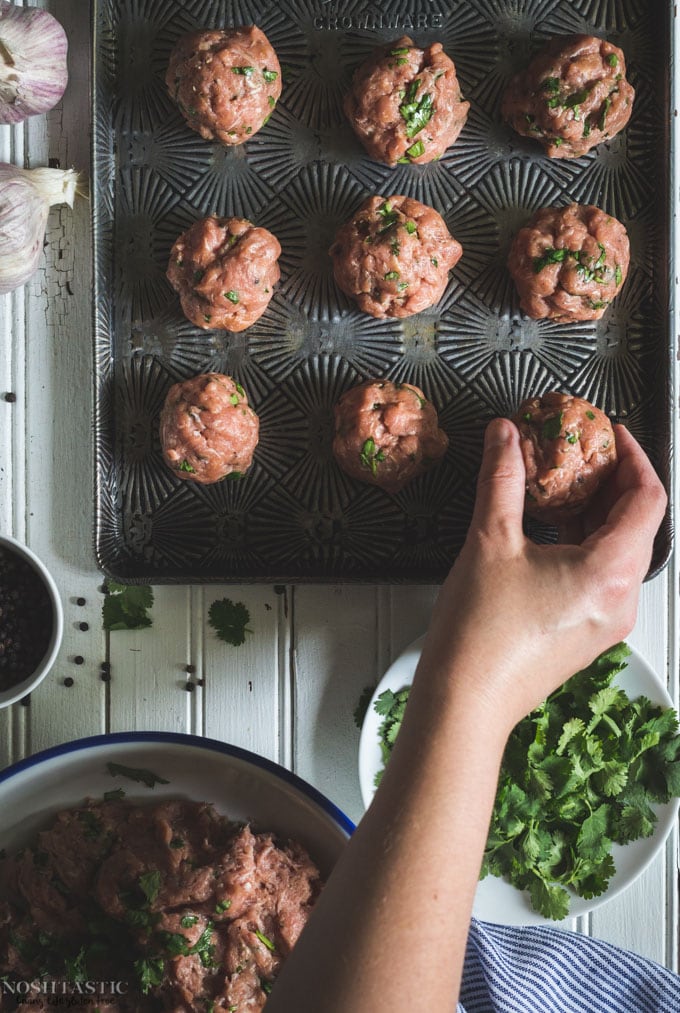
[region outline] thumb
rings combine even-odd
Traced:
[[[498,418],[491,421],[486,428],[482,461],[478,478],[475,504],[471,526],[490,535],[499,535],[510,539],[523,538],[522,521],[524,506],[526,473],[517,428],[509,419]]]

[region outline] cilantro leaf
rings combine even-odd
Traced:
[[[106,586],[108,593],[104,600],[102,611],[104,629],[109,632],[120,630],[134,630],[152,626],[152,619],[147,614],[147,610],[153,606],[154,599],[152,587],[145,585],[122,585],[107,579]]]
[[[611,840],[606,836],[609,824],[611,806],[607,804],[602,804],[583,821],[576,842],[576,847],[580,856],[595,862],[601,862],[611,847]]]
[[[528,885],[533,908],[545,917],[556,921],[564,919],[569,914],[569,895],[566,889],[558,885],[552,885],[539,876],[533,876]]]
[[[209,611],[209,624],[216,632],[218,638],[235,647],[244,644],[247,634],[252,634],[252,630],[247,627],[251,617],[248,608],[241,602],[233,602],[227,598],[212,602]]]
[[[161,886],[161,873],[157,870],[153,870],[141,875],[138,880],[139,887],[144,895],[148,904],[152,904],[157,897]]]
[[[134,968],[139,980],[142,993],[146,996],[151,988],[161,985],[163,979],[165,967],[165,961],[160,958],[140,959],[134,962]]]

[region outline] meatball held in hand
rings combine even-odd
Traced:
[[[610,420],[601,410],[583,399],[556,392],[523,401],[514,420],[520,432],[520,440],[526,471],[526,489],[525,512],[536,519],[553,524],[565,521],[584,510],[597,490],[614,469],[617,459],[615,437]]]
[[[508,258],[508,267],[519,293],[521,307],[531,318],[550,318],[560,322],[569,322],[599,319],[620,290],[628,272],[630,253],[627,232],[621,222],[592,205],[572,204],[563,208],[545,208],[538,211],[527,225],[518,232],[513,241]]]
[[[622,50],[606,40],[591,36],[578,35],[556,37],[536,56],[527,69],[514,77],[509,84],[502,101],[502,117],[519,133],[542,143],[548,156],[555,158],[580,157],[624,128],[630,119],[635,92],[626,79],[625,57]]]
[[[281,70],[275,51],[262,31],[254,26],[220,30],[196,31],[180,38],[172,51],[166,76],[166,83],[170,96],[177,104],[188,125],[207,140],[217,140],[228,146],[242,144],[260,130],[271,114],[281,93]]]
[[[160,440],[164,460],[176,473],[179,478],[203,484],[216,483],[231,474],[237,479],[250,467],[259,434],[259,419],[248,403],[248,399],[242,386],[229,377],[218,373],[206,373],[173,385],[168,392],[160,417]]]
[[[437,303],[446,288],[449,270],[455,266],[462,254],[462,247],[450,234],[443,219],[435,210],[409,197],[398,195],[387,198],[376,196],[368,199],[350,221],[341,226],[329,251],[333,263],[335,280],[342,291],[356,301],[362,311],[376,317],[408,317]]]
[[[179,294],[183,312],[190,321],[202,329],[220,329],[238,332],[250,327],[266,310],[280,275],[278,260],[281,250],[278,240],[268,230],[255,226],[247,219],[209,217],[198,221],[177,239],[172,248],[167,274],[168,280]]]
[[[340,467],[351,477],[382,488],[390,493],[398,493],[408,482],[442,459],[448,447],[448,436],[439,428],[436,410],[417,386],[387,381],[369,381],[347,391],[335,406],[335,436],[332,450]]]
[[[351,125],[372,159],[390,165],[400,162],[425,163],[440,157],[456,140],[467,119],[469,104],[462,97],[454,63],[443,51],[442,43],[434,43],[424,49],[419,49],[407,35],[377,50],[355,71],[351,92],[345,97],[344,108]]]

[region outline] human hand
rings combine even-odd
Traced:
[[[654,536],[666,509],[666,494],[647,457],[624,426],[615,426],[618,465],[593,510],[586,515],[587,536],[578,544],[536,545],[523,534],[522,524],[526,475],[516,427],[506,419],[495,419],[487,428],[473,519],[463,548],[441,591],[425,643],[419,668],[428,672],[427,681],[438,673],[455,678],[458,690],[472,696],[510,729],[561,683],[629,633],[635,623],[640,586],[649,566]]]

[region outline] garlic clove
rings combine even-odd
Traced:
[[[15,6],[3,1],[0,5],[0,123],[11,124],[21,122],[29,116],[48,111],[54,107],[63,95],[68,80],[67,59],[68,44],[66,34],[60,23],[49,12],[36,8]]]

